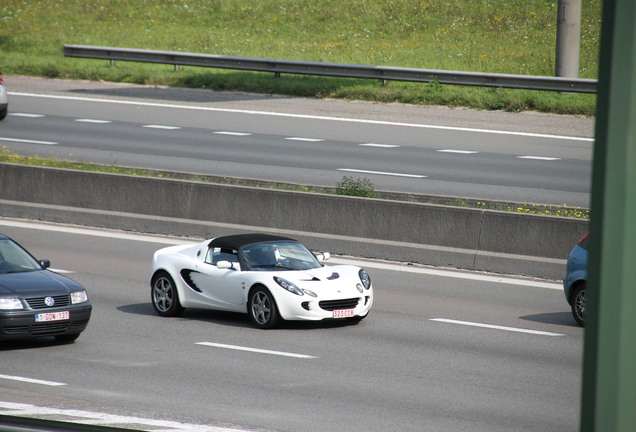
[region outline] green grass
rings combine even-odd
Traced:
[[[389,82],[386,86],[377,81],[284,75],[277,79],[270,74],[188,67],[175,71],[171,66],[120,62],[113,68],[105,61],[63,58],[63,44],[75,44],[137,48],[278,59],[528,75],[554,76],[557,1],[530,0],[253,0],[240,2],[235,0],[5,0],[0,4],[0,70],[7,76],[18,74],[77,79],[86,79],[229,90],[420,104],[456,106],[514,111],[529,110],[594,116],[596,96],[520,90],[502,90],[426,84]],[[597,78],[601,0],[585,0],[582,12],[580,78]]]

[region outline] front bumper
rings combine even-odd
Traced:
[[[70,335],[78,334],[85,330],[90,318],[93,306],[89,303],[79,305],[75,305],[71,307],[55,309],[39,310],[0,311],[0,340],[8,340],[27,339],[35,337],[49,336]],[[66,310],[70,312],[68,320],[53,321],[38,323],[35,322],[35,316],[37,313],[62,311]]]
[[[331,300],[327,300],[304,296],[293,301],[278,305],[279,311],[283,319],[288,320],[299,320],[316,321],[328,319],[343,319],[338,317],[334,316],[334,310],[353,309],[353,317],[365,317],[369,312],[373,303],[373,294],[372,290],[368,290],[356,297],[358,301],[354,308],[347,306],[340,307],[324,306],[325,302],[330,304]]]

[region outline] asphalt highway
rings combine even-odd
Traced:
[[[335,187],[345,176],[370,179],[377,190],[516,202],[589,207],[589,195],[594,119],[533,113],[504,113],[393,104],[376,104],[196,90],[20,77],[8,77],[6,85],[10,95],[10,114],[0,125],[0,145],[18,154],[48,156],[105,164]]]
[[[88,328],[75,343],[59,345],[50,340],[4,343],[0,346],[0,414],[8,411],[64,420],[83,416],[98,424],[114,424],[146,430],[321,432],[329,430],[396,431],[575,432],[578,428],[583,331],[573,321],[558,281],[540,281],[405,265],[398,263],[354,260],[350,257],[334,257],[332,262],[353,261],[369,270],[377,298],[370,316],[357,325],[342,323],[287,323],[280,329],[265,331],[252,328],[246,316],[191,309],[178,318],[161,318],[154,313],[148,296],[151,253],[163,246],[195,241],[0,218],[0,231],[21,243],[39,259],[51,259],[52,267],[85,285],[95,310]]]

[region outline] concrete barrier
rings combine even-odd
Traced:
[[[567,218],[510,213],[487,210],[291,191],[286,191],[188,181],[111,174],[13,164],[0,164],[0,216],[24,218],[162,234],[204,238],[239,232],[255,231],[284,233],[302,241],[312,248],[339,254],[476,270],[558,279],[562,277],[567,253],[577,239],[587,231],[587,221]]]

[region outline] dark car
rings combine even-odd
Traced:
[[[570,304],[573,316],[579,325],[584,326],[585,322],[586,286],[587,278],[588,246],[589,237],[589,233],[583,236],[571,250],[568,256],[566,271],[566,275],[563,282],[564,292],[567,301]]]
[[[92,307],[84,287],[75,281],[47,269],[51,265],[48,260],[37,260],[16,242],[4,235],[0,234],[0,340],[25,339],[44,336],[52,336],[61,341],[72,341],[78,338],[89,322]]]

